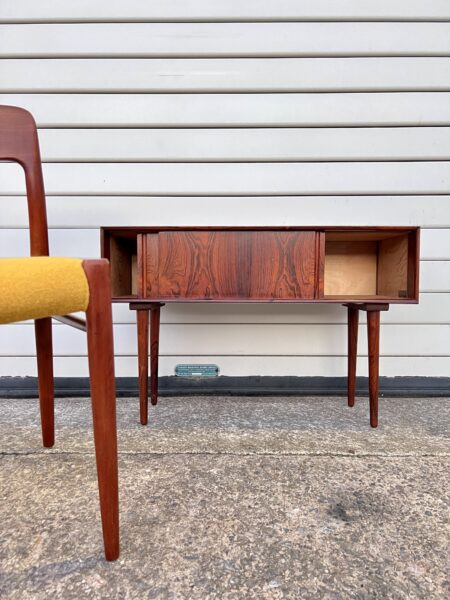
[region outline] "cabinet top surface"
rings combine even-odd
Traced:
[[[212,225],[208,226],[102,226],[101,230],[114,232],[147,233],[163,231],[275,231],[372,231],[398,231],[403,232],[419,230],[419,226],[322,226],[284,225],[262,226],[222,226],[224,225],[217,226]]]

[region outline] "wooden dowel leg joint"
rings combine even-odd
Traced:
[[[151,373],[151,404],[156,406],[158,399],[158,373],[159,351],[160,314],[160,306],[154,306],[151,311],[151,323],[150,334],[151,338],[150,343],[150,351],[151,355],[150,359]]]
[[[380,323],[380,311],[369,311],[367,315],[368,345],[369,377],[370,418],[370,425],[375,429],[378,425],[378,407],[379,385],[379,345]]]
[[[140,409],[140,423],[145,426],[148,422],[148,380],[149,328],[149,309],[147,308],[136,310],[137,322],[138,350],[138,369],[139,387]]]
[[[379,376],[379,350],[380,328],[380,312],[389,310],[389,304],[383,303],[352,303],[343,305],[348,308],[348,403],[350,407],[354,405],[356,374],[356,360],[358,325],[358,312],[361,310],[367,312],[368,355],[369,383],[370,425],[375,429],[378,425]]]
[[[359,313],[358,309],[350,305],[348,308],[348,380],[347,384],[348,390],[348,406],[353,407],[355,403],[356,379],[357,355],[358,328],[359,320]]]
[[[140,302],[130,303],[130,310],[136,310],[137,316],[138,348],[139,376],[140,414],[140,423],[145,426],[148,422],[148,403],[149,391],[148,387],[149,351],[150,350],[150,389],[151,404],[156,406],[158,398],[158,370],[159,348],[160,316],[160,310],[163,303]],[[150,348],[149,350],[149,333],[150,335]]]

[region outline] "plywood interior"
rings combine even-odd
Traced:
[[[137,292],[137,263],[136,259],[137,251],[136,239],[128,239],[121,237],[112,236],[110,239],[110,254],[112,295],[115,297],[135,295]]]
[[[408,267],[409,237],[407,232],[399,234],[398,230],[391,232],[360,232],[342,231],[326,233],[325,254],[324,289],[325,297],[341,298],[350,297],[357,299],[362,297],[371,298],[408,298]]]
[[[324,296],[347,296],[364,295],[372,296],[377,294],[377,255],[378,241],[326,241],[325,252]]]

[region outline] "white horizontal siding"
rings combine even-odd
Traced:
[[[426,262],[426,268],[423,268],[421,274],[421,289],[424,291],[446,292],[450,290],[450,262],[447,258],[443,260],[432,261]]]
[[[223,199],[207,196],[202,197],[146,196],[50,196],[46,199],[49,225],[54,228],[98,228],[102,226],[115,226],[125,223],[130,226],[149,225],[163,225],[190,226],[211,224],[218,225],[316,225],[320,226],[331,225],[405,225],[440,228],[450,228],[450,195],[434,196],[414,195],[392,196],[357,196],[305,196],[239,196]],[[26,228],[28,221],[25,197],[0,196],[0,227]]]
[[[83,26],[83,36],[78,24],[62,24],[56,25],[38,24],[0,25],[0,58],[101,57],[124,58],[133,57],[155,58],[162,57],[295,57],[310,56],[448,56],[450,52],[450,23],[361,23],[356,27],[351,23],[205,23],[110,24],[88,23]]]
[[[160,351],[163,355],[218,356],[290,356],[346,356],[347,337],[345,324],[257,324],[251,323],[207,324],[165,323],[161,325]],[[450,327],[434,324],[421,325],[415,324],[384,324],[379,351],[384,356],[447,356],[450,339]],[[30,356],[33,352],[34,328],[30,323],[5,325],[0,342],[0,356]],[[86,338],[78,330],[58,324],[54,326],[54,352],[60,356],[83,356],[86,352]],[[135,355],[136,350],[136,327],[132,324],[115,324],[115,352],[117,356]],[[367,342],[361,334],[359,341],[359,353],[367,356]]]
[[[367,58],[260,58],[248,59],[84,59],[5,59],[0,62],[0,92],[136,92],[262,92],[277,91],[281,92],[392,91],[450,91],[450,57],[404,57]]]
[[[116,21],[120,22],[141,21],[230,21],[247,20],[251,21],[326,20],[395,20],[450,20],[450,8],[447,0],[253,0],[162,0],[153,0],[147,3],[140,0],[114,0],[95,2],[91,0],[66,0],[60,3],[53,0],[42,0],[38,3],[33,0],[2,0],[0,7],[0,22],[44,22],[73,21],[79,22],[100,21]]]
[[[450,162],[446,161],[428,162],[405,162],[341,163],[337,162],[317,163],[265,163],[261,166],[253,163],[213,163],[209,164],[165,163],[153,164],[105,163],[100,166],[94,163],[47,163],[43,167],[47,194],[52,195],[74,194],[79,195],[113,194],[120,195],[243,195],[352,194],[447,194],[450,189]],[[3,163],[0,167],[0,195],[19,194],[24,190],[23,174],[17,165]]]
[[[232,161],[236,162],[255,161],[323,161],[450,160],[450,127],[430,127],[424,128],[396,127],[392,128],[338,128],[244,129],[67,129],[45,129],[40,132],[41,155],[44,162],[179,162]]]
[[[52,253],[98,257],[100,225],[422,225],[420,305],[394,306],[382,316],[380,374],[448,376],[450,363],[450,3],[443,0],[199,0],[67,2],[2,0],[0,12],[0,103],[24,106],[33,112],[39,125],[47,193]],[[165,307],[162,313],[160,374],[169,376],[178,362],[216,362],[224,375],[345,375],[346,311],[341,306],[183,305]],[[23,173],[14,165],[0,165],[0,255],[24,255],[28,249]],[[3,327],[0,339],[0,375],[35,375],[33,327],[27,323]],[[87,376],[85,336],[61,325],[55,325],[56,375]],[[118,376],[137,375],[135,316],[125,305],[114,307]],[[367,375],[365,326],[360,333],[358,374]]]
[[[125,128],[150,127],[258,127],[393,126],[406,125],[411,126],[450,125],[450,92],[421,92],[381,93],[376,94],[366,93],[311,93],[209,94],[191,94],[187,100],[185,94],[81,94],[77,93],[39,94],[0,94],[0,103],[21,106],[31,111],[40,127],[90,127],[96,129],[100,127],[116,127]]]

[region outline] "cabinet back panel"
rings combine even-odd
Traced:
[[[324,288],[325,296],[375,296],[377,292],[377,241],[372,241],[327,241],[325,249],[325,265]]]

